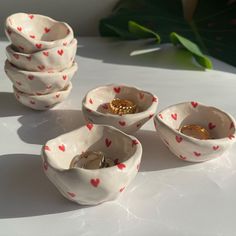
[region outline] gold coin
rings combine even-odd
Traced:
[[[137,105],[133,102],[129,100],[125,99],[114,98],[109,104],[109,112],[113,114],[123,115],[126,114],[132,114],[136,112],[137,112]]]
[[[184,125],[184,126],[180,128],[180,132],[186,135],[197,139],[204,140],[210,139],[210,134],[208,130],[203,127],[199,125],[191,124],[187,125]]]

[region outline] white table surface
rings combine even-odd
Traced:
[[[169,105],[184,101],[193,100],[218,107],[230,113],[236,118],[235,102],[236,98],[236,69],[217,60],[213,60],[215,70],[204,71],[193,63],[189,54],[181,50],[177,50],[167,45],[163,46],[160,50],[145,42],[123,42],[109,39],[91,38],[79,38],[79,44],[77,60],[79,65],[79,70],[73,80],[73,91],[67,100],[50,111],[42,112],[33,111],[17,103],[12,93],[12,87],[3,70],[5,55],[4,49],[9,42],[0,41],[0,185],[0,236],[21,236],[55,235],[59,236],[86,235],[128,235],[193,236],[229,236],[236,234],[236,145],[232,148],[229,154],[223,158],[208,162],[197,164],[184,162],[174,157],[162,143],[156,133],[152,122],[147,123],[136,135],[142,143],[144,151],[140,171],[135,179],[118,200],[91,207],[79,206],[63,198],[57,190],[45,176],[41,168],[40,149],[47,140],[78,127],[84,123],[81,112],[81,101],[86,91],[97,86],[112,83],[124,83],[136,86],[155,93],[159,98],[159,110]],[[145,48],[156,51],[148,54],[143,53]]]

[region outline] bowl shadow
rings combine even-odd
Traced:
[[[13,218],[33,216],[53,214],[76,210],[84,208],[89,206],[82,206],[72,202],[64,198],[45,176],[41,167],[41,160],[40,156],[27,154],[8,154],[0,156],[0,186],[1,190],[0,199],[0,218]],[[11,173],[9,176],[9,170]]]

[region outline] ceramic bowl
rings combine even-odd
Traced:
[[[34,72],[21,70],[16,67],[7,61],[5,63],[5,71],[7,75],[17,89],[25,93],[37,95],[48,94],[63,89],[70,81],[74,75],[77,69],[77,65],[75,62],[70,68],[63,70],[65,71],[51,73],[45,72]]]
[[[6,19],[5,26],[5,31],[8,38],[12,43],[12,44],[16,46],[20,52],[28,53],[32,53],[38,51],[55,47],[66,45],[70,43],[74,37],[73,31],[70,26],[66,23],[57,21],[53,19],[46,16],[35,14],[17,13],[10,16]]]
[[[149,120],[153,117],[157,109],[158,104],[158,100],[156,96],[147,91],[143,91],[137,88],[124,85],[118,85],[112,84],[96,88],[88,92],[84,98],[82,103],[82,107],[83,113],[86,119],[90,123],[110,125],[115,127],[126,133],[130,134],[135,132],[139,129]],[[134,114],[118,115],[110,114],[108,111],[108,103],[115,98],[128,99],[137,104],[140,111]]]
[[[73,39],[71,43],[66,46],[61,46],[29,54],[17,52],[14,47],[14,45],[9,45],[6,49],[6,54],[9,61],[16,66],[21,69],[24,70],[40,72],[45,71],[53,72],[57,71],[61,71],[72,66],[75,57],[77,46],[77,40]]]
[[[46,110],[51,108],[59,103],[60,103],[66,99],[70,93],[72,88],[72,84],[70,81],[69,84],[63,89],[59,91],[44,95],[33,95],[24,93],[19,90],[13,86],[15,96],[18,101],[24,105],[33,109],[38,110]]]
[[[235,121],[232,116],[214,107],[204,105],[197,102],[186,102],[174,105],[173,105],[163,110],[155,116],[154,121],[156,129],[162,140],[177,157],[183,160],[193,162],[201,162],[217,158],[223,155],[228,150],[235,140],[236,135],[235,132]],[[208,130],[212,139],[201,140],[185,135],[178,130],[181,126],[190,124],[196,124],[201,126]]]
[[[87,126],[84,126],[78,129],[60,136],[47,142],[42,151],[43,167],[46,175],[50,180],[67,199],[83,205],[93,205],[116,199],[121,193],[130,183],[136,176],[140,165],[142,153],[142,147],[139,141],[135,138],[124,133],[113,127],[100,125],[87,124]],[[90,170],[91,169],[75,168],[71,169],[69,168],[72,158],[86,151],[98,151],[98,150],[103,152],[105,156],[113,160],[114,166],[106,168]]]

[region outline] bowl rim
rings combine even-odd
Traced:
[[[37,43],[41,43],[44,45],[52,45],[60,41],[64,41],[72,36],[73,39],[73,31],[72,29],[66,22],[58,21],[48,16],[43,15],[39,14],[27,13],[21,12],[17,12],[19,13],[14,13],[7,17],[5,21],[5,32],[9,29],[12,31],[16,34],[22,37],[27,41],[34,44]],[[66,27],[69,31],[69,33],[63,38],[51,41],[47,41],[35,39],[29,38],[24,32],[20,34],[19,33],[14,27],[12,27],[9,21],[9,20],[11,17],[15,17],[18,15],[28,15],[26,16],[33,15],[39,17],[44,18],[54,23],[61,23],[61,24],[66,26]]]
[[[165,127],[179,136],[182,136],[189,141],[195,143],[199,143],[199,142],[206,145],[209,144],[215,144],[216,141],[227,142],[229,142],[229,139],[228,137],[213,139],[201,140],[184,134],[179,131],[174,129],[168,125],[161,119],[159,115],[166,110],[171,108],[175,106],[179,106],[185,104],[192,104],[190,103],[194,101],[185,101],[187,102],[183,102],[171,105],[166,107],[159,112],[154,116],[154,121],[157,120]],[[197,102],[198,104],[198,106],[200,106],[208,108],[213,108],[213,109],[218,111],[221,113],[222,113],[228,117],[234,125],[236,127],[236,123],[235,119],[228,113],[216,107],[203,104],[204,103]],[[235,129],[234,127],[234,133],[232,135],[236,136],[236,128]],[[232,143],[236,141],[235,139],[231,140],[230,141]],[[158,132],[158,127],[156,129]],[[194,102],[196,102],[195,100]]]
[[[148,91],[143,90],[135,86],[131,86],[126,84],[108,84],[102,86],[96,87],[88,91],[84,97],[82,101],[82,106],[83,108],[91,110],[92,113],[100,115],[102,117],[108,118],[108,117],[120,119],[122,117],[123,119],[128,118],[132,118],[138,115],[146,115],[146,114],[150,115],[150,111],[154,109],[155,111],[153,115],[156,113],[159,102],[159,98],[154,94]],[[147,109],[141,112],[136,113],[132,114],[117,115],[108,113],[103,113],[92,109],[86,106],[86,99],[89,93],[90,93],[99,89],[106,88],[108,87],[123,87],[130,88],[134,89],[139,92],[151,95],[153,97],[157,98],[157,101],[152,103]]]
[[[63,173],[70,173],[74,172],[78,173],[78,172],[90,174],[101,172],[103,173],[109,171],[113,169],[117,169],[116,165],[110,167],[99,169],[95,169],[93,170],[81,168],[80,167],[76,168],[72,168],[64,169],[53,166],[48,160],[48,156],[45,151],[44,148],[48,143],[48,142],[52,141],[61,137],[72,133],[77,132],[81,129],[86,127],[86,125],[84,125],[82,126],[69,132],[65,133],[47,141],[42,147],[41,151],[41,155],[43,162],[45,162],[53,169],[58,172]],[[136,140],[138,141],[137,145],[135,145],[135,152],[125,161],[120,163],[128,164],[126,163],[130,162],[130,160],[136,158],[134,157],[140,156],[140,160],[142,157],[143,150],[141,142],[134,136],[130,135],[129,135],[118,129],[112,126],[108,125],[97,124],[93,124],[93,126],[101,127],[102,128],[103,127],[108,129],[119,133],[124,136],[125,136],[131,140],[129,141]]]

